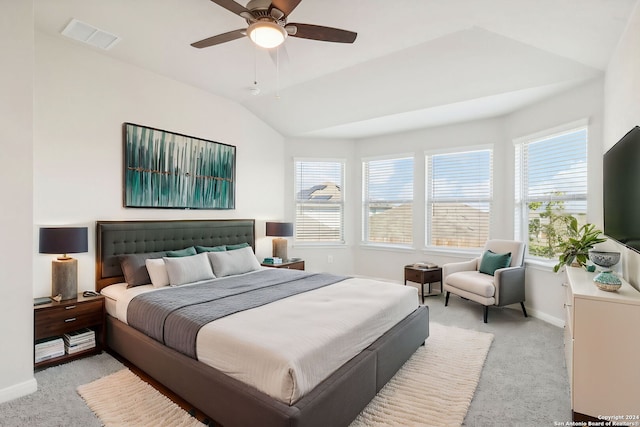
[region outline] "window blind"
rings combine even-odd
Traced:
[[[388,159],[374,159],[363,161],[363,241],[369,243],[377,243],[406,245],[413,244],[413,181],[414,157],[403,157]]]
[[[548,258],[554,258],[559,251],[557,247],[561,239],[566,237],[566,224],[571,217],[575,217],[581,225],[586,222],[587,204],[587,128],[583,127],[555,135],[522,142],[516,145],[516,221],[516,235],[522,239],[527,239],[530,254]]]
[[[492,150],[485,149],[472,151],[430,155],[426,155],[427,174],[426,197],[427,205],[426,210],[427,214],[426,241],[428,245],[448,247],[482,247],[489,236],[490,220],[492,201]]]
[[[344,161],[295,160],[295,240],[299,242],[344,243],[344,198],[343,194],[344,184]]]

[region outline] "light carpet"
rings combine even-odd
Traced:
[[[352,423],[350,427],[391,426],[454,426],[462,424],[472,399],[481,374],[482,368],[493,339],[492,334],[446,326],[430,322],[430,335],[425,346],[419,348],[416,352]],[[202,426],[199,422],[166,397],[128,370],[125,369],[77,388],[78,392],[106,426],[156,426],[161,425],[184,426]]]

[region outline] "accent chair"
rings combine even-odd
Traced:
[[[443,265],[443,289],[446,293],[444,306],[448,306],[449,298],[451,292],[461,297],[484,305],[484,323],[487,323],[488,311],[489,306],[505,306],[519,302],[526,318],[527,314],[524,304],[525,298],[525,275],[524,258],[526,245],[522,242],[509,240],[487,240],[481,256],[465,262],[448,263]]]

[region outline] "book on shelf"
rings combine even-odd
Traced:
[[[73,354],[82,351],[94,348],[96,347],[96,344],[95,339],[92,341],[90,341],[70,346],[69,345],[65,345],[65,349],[67,354]]]
[[[55,338],[48,340],[39,342],[35,344],[34,359],[36,363],[40,362],[57,357],[65,355],[65,349],[64,342],[62,338]]]
[[[95,343],[95,331],[88,328],[84,328],[79,330],[66,333],[63,336],[65,343],[71,345],[82,343],[93,340]]]
[[[282,264],[282,258],[276,257],[266,257],[268,258],[264,258],[263,263],[266,264]]]

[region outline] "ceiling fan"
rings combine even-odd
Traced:
[[[190,44],[196,48],[204,48],[231,41],[247,36],[258,46],[266,48],[274,48],[283,43],[287,36],[322,41],[345,43],[354,43],[358,33],[335,28],[310,24],[288,23],[287,19],[290,13],[297,7],[301,0],[250,0],[245,8],[233,0],[210,0],[218,5],[245,19],[248,25],[247,29],[239,29],[210,37]]]

